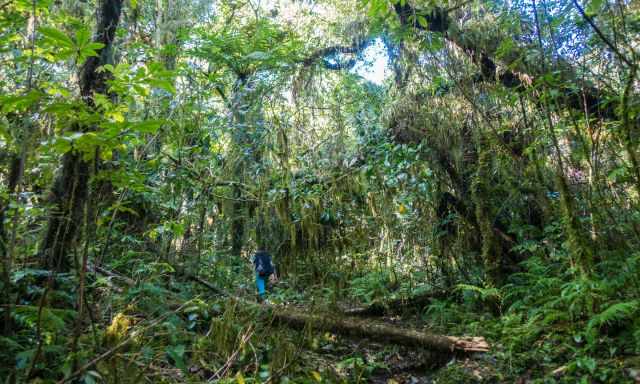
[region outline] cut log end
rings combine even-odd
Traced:
[[[489,343],[482,337],[459,337],[447,336],[452,342],[454,346],[455,350],[467,352],[489,352],[490,348]]]

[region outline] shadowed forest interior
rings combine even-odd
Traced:
[[[0,0],[0,383],[8,383],[530,383],[640,383],[640,1],[629,0]]]

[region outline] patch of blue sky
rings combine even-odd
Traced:
[[[385,46],[381,38],[377,38],[374,42],[367,47],[360,56],[354,67],[350,71],[375,84],[380,85],[384,83],[386,79],[392,75],[392,71],[390,67],[389,57]]]

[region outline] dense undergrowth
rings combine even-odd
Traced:
[[[568,268],[565,256],[561,250],[552,257],[531,257],[502,289],[461,284],[424,307],[390,308],[385,321],[441,334],[486,336],[492,347],[489,354],[452,358],[391,345],[383,345],[313,330],[313,323],[305,331],[295,331],[271,322],[269,312],[220,295],[188,280],[167,264],[134,262],[113,270],[134,277],[136,284],[131,286],[120,278],[95,275],[88,279],[90,323],[77,340],[76,353],[67,354],[77,312],[68,309],[78,293],[70,275],[60,274],[54,277],[55,294],[49,296],[50,303],[41,309],[36,299],[41,281],[49,276],[44,270],[26,269],[12,277],[24,294],[16,310],[17,339],[2,338],[3,367],[10,367],[14,358],[17,377],[55,378],[70,374],[81,365],[128,339],[118,353],[104,359],[81,375],[83,382],[140,382],[145,378],[154,382],[197,382],[216,378],[222,382],[357,382],[402,380],[403,371],[441,383],[468,382],[515,382],[519,380],[550,383],[597,382],[634,382],[640,345],[640,325],[638,321],[638,254],[600,263],[588,277]],[[273,286],[268,299],[275,305],[304,306],[308,311],[328,314],[340,308],[366,305],[429,293],[437,287],[419,275],[396,275],[382,269],[356,272],[339,292],[333,279],[341,273],[328,271],[326,281],[315,281],[312,275],[299,274],[295,280],[283,279]],[[200,276],[233,294],[253,301],[254,291],[250,263],[217,254],[200,272]],[[35,354],[41,355],[34,365]]]

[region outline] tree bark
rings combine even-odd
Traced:
[[[57,271],[68,271],[72,264],[69,259],[68,255],[82,227],[83,208],[88,196],[88,185],[90,174],[90,163],[83,158],[83,154],[75,150],[71,150],[63,155],[62,168],[55,180],[50,195],[50,200],[53,205],[41,249],[42,261],[45,267]],[[93,93],[107,93],[108,72],[103,71],[99,73],[98,68],[106,64],[112,63],[112,51],[115,34],[121,15],[123,0],[100,0],[97,15],[98,19],[94,41],[105,45],[98,51],[98,55],[87,59],[80,71],[80,92],[83,99],[89,107],[94,107]],[[82,127],[81,131],[88,131],[91,127]]]
[[[366,320],[315,315],[280,306],[262,305],[266,309],[270,309],[274,320],[296,329],[303,329],[308,326],[316,329],[350,336],[367,338],[371,340],[416,347],[420,347],[446,353],[452,353],[456,351],[465,352],[489,352],[489,344],[481,337],[473,337],[465,338],[432,334]]]
[[[5,304],[4,317],[3,335],[8,336],[12,333],[11,300],[13,292],[11,278],[13,260],[13,256],[10,251],[10,247],[14,244],[9,244],[10,240],[5,227],[5,216],[9,208],[11,196],[16,192],[17,187],[24,165],[23,157],[12,152],[9,157],[9,172],[7,176],[7,194],[9,197],[5,200],[0,200],[0,255],[2,259],[2,283],[4,287],[5,294],[2,303]],[[16,201],[20,198],[18,195]]]
[[[86,161],[82,159],[82,154],[72,150],[64,155],[62,161],[62,171],[56,178],[50,196],[50,201],[53,205],[49,215],[49,219],[47,229],[42,247],[42,252],[44,256],[44,266],[49,269],[57,271],[68,271],[72,264],[67,256],[71,251],[74,241],[82,226],[83,207],[88,195],[89,165]]]

